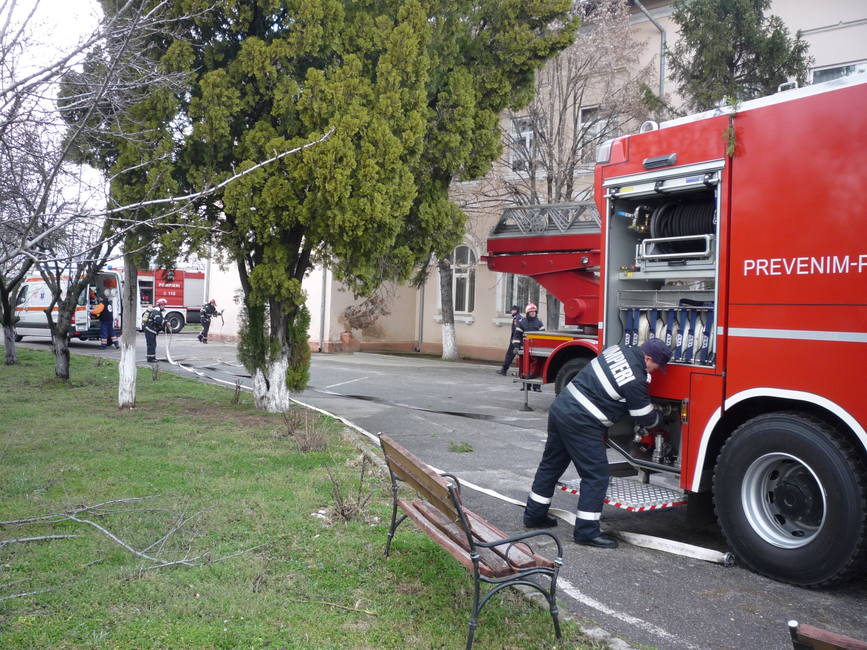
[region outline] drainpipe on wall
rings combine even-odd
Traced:
[[[421,352],[423,339],[424,315],[425,284],[422,284],[419,292],[419,307],[418,330],[418,338],[415,350],[417,352]]]
[[[664,93],[665,63],[666,39],[666,34],[665,30],[651,15],[639,0],[633,0],[636,6],[660,32],[660,53],[659,76],[659,96],[662,100]]]
[[[325,335],[326,309],[327,273],[327,269],[323,266],[322,271],[321,304],[320,305],[320,335],[319,339],[320,343],[319,348],[320,353],[325,351],[325,344],[324,339]]]
[[[205,270],[204,293],[204,303],[207,304],[210,299],[211,266],[211,255],[212,253],[210,245],[207,249],[206,265]]]

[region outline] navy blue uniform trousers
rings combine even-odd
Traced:
[[[578,512],[574,532],[575,538],[586,539],[598,536],[601,532],[598,518],[601,511],[609,480],[608,462],[604,440],[607,429],[587,412],[564,390],[553,403],[549,411],[547,442],[532,485],[532,492],[550,502],[556,488],[556,484],[570,463],[574,463],[581,479],[578,506]],[[528,502],[526,517],[540,519],[546,515],[549,505],[538,503],[531,497]]]

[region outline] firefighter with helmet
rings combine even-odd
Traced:
[[[538,309],[535,303],[529,302],[525,308],[525,316],[518,319],[513,331],[510,349],[507,352],[500,374],[506,374],[523,341],[524,333],[532,331],[539,331],[544,329],[544,323],[537,317]],[[534,385],[532,390],[540,391],[539,385]]]
[[[216,301],[212,298],[210,301],[202,306],[200,310],[200,320],[202,327],[202,331],[197,337],[200,342],[206,344],[208,343],[208,334],[212,318],[223,313],[216,310]]]
[[[147,358],[147,362],[154,363],[157,361],[156,354],[156,343],[158,333],[168,328],[167,324],[164,317],[164,307],[168,301],[163,298],[159,298],[153,306],[149,307],[142,315],[142,327],[146,340]]]
[[[649,394],[650,373],[665,367],[673,352],[660,338],[650,338],[640,346],[617,345],[607,348],[583,368],[555,399],[549,410],[547,441],[527,502],[523,520],[525,527],[540,528],[557,526],[557,520],[548,513],[557,482],[570,463],[574,464],[581,478],[581,483],[573,538],[576,543],[601,548],[617,548],[617,541],[601,533],[599,521],[609,481],[609,469],[604,439],[608,428],[628,414],[640,426],[652,428],[661,425],[661,415],[651,402]]]

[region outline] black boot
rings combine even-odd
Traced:
[[[540,518],[528,518],[525,513],[523,523],[526,528],[550,528],[558,526],[558,522],[556,518],[547,514]]]
[[[601,533],[593,537],[588,538],[578,537],[573,537],[576,544],[595,547],[597,548],[614,549],[618,547],[618,541]]]
[[[549,528],[557,526],[557,519],[548,514],[549,505],[539,503],[528,496],[528,498],[523,517],[523,523],[526,528]]]

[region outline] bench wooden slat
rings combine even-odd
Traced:
[[[466,534],[460,526],[448,520],[437,510],[425,502],[415,502],[414,504],[419,511],[444,534],[461,547],[468,555],[470,550]],[[501,577],[510,575],[516,572],[502,556],[490,549],[478,546],[475,551],[479,554],[480,564],[480,572],[490,577]]]
[[[471,573],[474,569],[473,564],[468,552],[439,529],[430,522],[425,515],[417,509],[418,502],[410,502],[399,498],[397,502],[400,507],[413,522],[434,541],[451,555]]]
[[[450,497],[448,483],[428,466],[386,435],[381,435],[380,439],[387,464],[393,473],[409,485],[428,501],[453,521],[459,521],[460,517]]]
[[[537,566],[554,567],[554,562],[534,552],[528,545],[521,543],[510,544],[492,547],[493,550],[510,561],[512,565],[522,568]],[[464,508],[464,512],[470,522],[471,528],[478,539],[484,542],[491,542],[508,537],[505,533],[483,519],[471,510]]]
[[[793,635],[793,646],[795,640],[803,646],[814,650],[867,650],[867,642],[862,641],[807,624],[801,624],[796,626]]]

